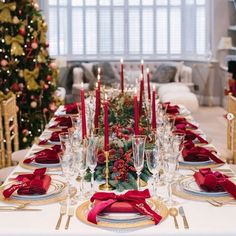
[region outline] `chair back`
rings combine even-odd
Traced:
[[[13,152],[18,150],[19,148],[18,131],[17,116],[16,103],[16,99],[15,95],[13,95],[8,99],[3,101],[1,105],[3,122],[4,137],[6,142],[6,153],[5,151],[6,157],[6,162],[5,166],[9,166],[13,163],[11,157]]]
[[[2,117],[0,114],[0,169],[1,168],[5,167],[6,164],[5,153],[4,141],[3,130]],[[0,113],[1,115],[2,114],[1,105],[0,108]]]

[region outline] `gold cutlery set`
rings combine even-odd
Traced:
[[[40,211],[43,209],[33,208],[26,208],[27,205],[29,205],[29,203],[27,204],[22,204],[14,206],[12,205],[4,206],[0,206],[0,212],[17,211]]]
[[[58,230],[60,229],[60,227],[62,220],[63,216],[66,215],[67,211],[67,205],[61,205],[60,211],[60,215],[57,222],[55,229]],[[66,231],[69,227],[71,217],[73,217],[74,215],[74,207],[69,207],[68,211],[66,224],[65,227]]]
[[[180,214],[180,215],[183,219],[184,228],[186,229],[190,229],[189,228],[188,222],[183,208],[182,206],[180,207],[178,208],[180,209],[174,208],[175,207],[169,209],[169,215],[173,217],[174,219],[175,228],[178,229],[179,229],[179,225],[177,219],[178,214]]]

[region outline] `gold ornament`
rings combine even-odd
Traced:
[[[37,57],[37,61],[40,63],[46,63],[46,59],[44,55],[42,55],[44,54],[40,52]]]
[[[32,101],[30,105],[32,109],[33,108],[36,108],[37,106],[37,102],[36,101]]]
[[[16,9],[16,4],[15,2],[9,3],[5,3],[1,1],[0,2],[0,22],[5,22],[12,23],[12,20],[11,11],[15,11]]]
[[[24,44],[24,38],[20,35],[15,36],[17,37],[11,37],[10,35],[6,35],[5,37],[6,43],[7,45],[11,45],[11,55],[20,56],[24,54],[23,48],[22,48],[21,44]]]
[[[19,77],[23,78],[24,77],[24,73],[23,70],[20,70],[18,74],[19,74]]]
[[[33,71],[27,70],[29,69],[24,69],[24,78],[27,85],[28,90],[36,90],[40,88],[40,87],[36,80],[38,78],[39,74],[39,69],[37,66]]]
[[[14,24],[18,24],[19,22],[19,18],[16,16],[13,17],[13,22]]]

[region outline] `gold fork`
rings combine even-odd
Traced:
[[[60,215],[55,228],[57,230],[59,230],[61,224],[62,218],[66,213],[67,209],[67,206],[65,205],[61,205],[60,211]]]

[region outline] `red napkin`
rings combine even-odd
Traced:
[[[193,129],[197,129],[198,127],[187,121],[186,118],[182,117],[175,117],[174,120],[175,125],[177,129],[184,129],[188,128],[188,127]],[[181,128],[181,124],[182,126],[185,128]]]
[[[179,106],[175,105],[171,105],[170,102],[167,102],[162,104],[163,108],[164,108],[166,109],[166,113],[171,114],[173,114],[174,115],[179,113]]]
[[[56,131],[52,132],[51,137],[48,139],[46,139],[39,142],[39,145],[44,145],[48,143],[48,140],[49,140],[53,142],[60,142],[59,135],[61,133],[68,132],[68,129],[63,129],[59,131]]]
[[[228,176],[223,174],[219,172],[218,171],[214,172],[209,168],[201,168],[198,173],[197,171],[194,175],[195,180],[199,187],[208,192],[221,192],[225,191],[229,193],[236,199],[236,185],[228,179]]]
[[[36,153],[32,156],[24,160],[24,163],[28,164],[35,160],[36,163],[49,164],[53,164],[58,163],[60,162],[58,154],[58,152],[54,150],[50,149],[45,149]]]
[[[66,112],[66,114],[77,114],[79,112],[78,109],[78,104],[76,103],[71,103],[73,104],[68,104],[64,105],[64,109]]]
[[[190,130],[182,129],[177,129],[172,132],[177,133],[181,133],[185,134],[185,140],[193,140],[197,139],[200,143],[204,143],[207,144],[209,143],[198,134],[197,133]]]
[[[138,212],[144,215],[146,215],[151,216],[152,220],[157,224],[161,221],[162,217],[152,210],[146,202],[146,199],[151,197],[150,196],[149,190],[145,189],[147,190],[142,191],[132,190],[125,193],[126,194],[117,195],[114,193],[102,192],[98,192],[94,194],[90,200],[91,202],[95,202],[93,209],[88,213],[88,218],[87,216],[88,221],[89,221],[95,224],[97,223],[96,218],[99,213],[104,212],[121,212],[125,213],[130,212]]]
[[[12,186],[8,188],[3,191],[3,194],[5,198],[9,198],[16,190],[19,195],[35,195],[33,194],[41,195],[46,193],[50,186],[51,182],[51,177],[47,175],[45,175],[46,171],[46,168],[40,168],[42,169],[37,169],[31,174],[17,175],[16,180],[22,182],[18,184],[13,184]]]
[[[211,151],[203,147],[197,146],[196,147],[192,141],[188,141],[188,142],[184,144],[184,149],[183,147],[182,155],[185,161],[196,162],[208,161],[210,159],[217,163],[225,163],[215,155],[212,153],[215,151]]]
[[[49,128],[55,128],[59,126],[64,127],[71,128],[72,126],[72,122],[70,117],[56,117],[54,121],[57,123],[55,124],[50,126]]]

